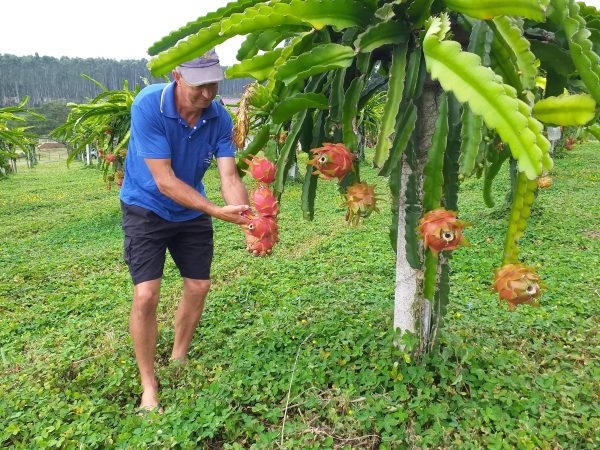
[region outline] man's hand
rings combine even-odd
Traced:
[[[270,249],[266,251],[260,251],[260,252],[254,248],[254,245],[259,239],[253,236],[244,229],[242,230],[244,231],[246,238],[246,245],[247,251],[251,254],[255,256],[259,256],[263,257],[267,255],[272,253],[272,250]]]
[[[216,218],[225,221],[240,225],[246,225],[250,223],[250,219],[241,213],[250,209],[248,205],[227,205],[219,208],[213,213],[211,215]]]

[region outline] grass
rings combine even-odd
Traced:
[[[522,307],[510,314],[488,286],[500,259],[506,221],[502,203],[509,181],[501,175],[494,184],[498,207],[486,210],[481,197],[481,180],[469,180],[461,186],[461,217],[474,225],[466,231],[472,246],[453,252],[451,302],[439,350],[417,365],[391,345],[395,260],[386,234],[391,217],[387,203],[359,228],[346,228],[335,184],[320,181],[314,222],[303,221],[300,209],[301,184],[287,186],[280,220],[281,240],[271,258],[257,259],[245,254],[241,232],[231,225],[215,222],[216,254],[213,269],[213,286],[202,323],[192,342],[190,365],[180,369],[167,364],[173,337],[172,321],[182,285],[171,259],[167,261],[159,313],[158,368],[166,414],[139,417],[133,413],[141,395],[127,325],[132,289],[122,254],[122,236],[117,191],[106,191],[99,172],[81,165],[43,164],[0,181],[0,445],[17,448],[454,448],[591,449],[600,446],[598,301],[600,281],[600,183],[600,149],[597,144],[580,146],[556,163],[553,188],[541,191],[520,249],[525,262],[537,267],[547,287],[539,308]],[[214,169],[207,176],[208,197],[218,200],[218,183]],[[384,193],[386,184],[365,165],[362,175]]]

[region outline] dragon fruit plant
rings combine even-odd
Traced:
[[[66,122],[51,132],[51,136],[68,143],[75,150],[69,153],[68,164],[79,154],[85,151],[87,145],[93,144],[97,146],[99,150],[98,161],[107,189],[111,188],[114,182],[120,188],[130,134],[130,110],[135,97],[142,88],[136,84],[133,90],[129,89],[127,80],[123,82],[122,89],[110,90],[97,81],[87,76],[83,76],[103,89],[101,93],[87,103],[80,104],[68,103],[71,110]]]
[[[244,170],[251,155],[263,149],[276,166],[272,187],[276,199],[281,197],[298,148],[309,156],[302,198],[302,210],[307,220],[313,218],[319,178],[336,180],[346,195],[350,187],[362,182],[356,156],[365,140],[360,134],[365,106],[386,87],[372,162],[389,185],[393,202],[390,238],[397,251],[397,283],[394,329],[412,333],[419,343],[412,349],[418,356],[433,348],[449,298],[449,254],[462,240],[462,225],[449,211],[457,211],[460,180],[476,175],[482,176],[485,205],[492,206],[494,179],[503,170],[511,171],[512,204],[508,220],[501,266],[520,263],[518,244],[525,230],[542,171],[551,171],[550,143],[544,135],[544,125],[589,126],[590,132],[598,130],[596,105],[600,100],[600,11],[572,0],[475,0],[238,0],[172,32],[149,49],[151,74],[158,76],[239,34],[247,37],[236,56],[240,62],[227,69],[228,78],[254,77],[246,102],[254,118],[240,123],[240,143],[245,144],[237,169]],[[351,199],[350,221],[375,209],[371,194],[361,187],[359,200]],[[280,144],[276,137],[285,129],[286,141]],[[544,76],[546,84],[535,82]],[[246,145],[247,132],[253,136]],[[419,222],[423,238],[418,237]]]

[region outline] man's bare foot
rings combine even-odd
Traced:
[[[179,357],[171,357],[170,362],[172,366],[177,367],[183,367],[187,365],[189,361],[188,357],[184,355],[185,356]]]
[[[161,415],[164,411],[160,405],[158,395],[158,385],[153,385],[145,388],[142,395],[140,404],[138,408],[139,413],[137,414],[141,415],[148,412],[157,412]]]

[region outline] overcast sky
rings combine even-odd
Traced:
[[[103,0],[99,2],[88,2],[84,0],[3,0],[1,7],[0,34],[0,52],[19,56],[39,54],[40,56],[99,57],[118,59],[132,59],[149,58],[146,51],[151,44],[189,22],[228,3],[231,0],[177,0],[157,3],[147,0]],[[223,65],[231,65],[236,62],[235,55],[243,37],[234,37],[216,48]],[[600,0],[586,0],[586,3],[600,8]]]

